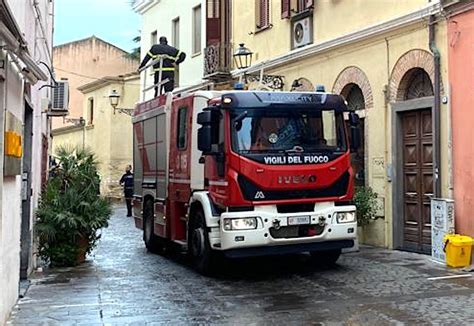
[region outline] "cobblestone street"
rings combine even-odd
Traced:
[[[312,266],[305,255],[229,261],[218,278],[202,277],[189,267],[184,255],[176,254],[167,257],[146,253],[140,231],[134,228],[132,219],[125,217],[125,209],[117,208],[108,229],[104,230],[101,242],[87,263],[76,268],[46,270],[35,275],[27,292],[14,309],[8,325],[133,325],[240,324],[327,325],[344,323],[352,325],[382,325],[403,322],[409,324],[474,324],[474,278],[466,271],[451,271],[441,265],[431,262],[427,256],[372,248],[362,248],[361,252],[342,255],[336,268]],[[463,277],[446,279],[431,278],[457,274]]]

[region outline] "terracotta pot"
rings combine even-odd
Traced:
[[[78,251],[78,253],[76,259],[77,263],[79,264],[84,263],[84,262],[86,258],[87,249],[89,245],[89,242],[87,237],[82,236],[77,239]]]

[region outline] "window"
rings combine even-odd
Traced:
[[[291,8],[290,4],[290,0],[281,0],[281,18],[283,19],[290,18],[290,12]]]
[[[186,123],[187,113],[187,107],[183,107],[179,109],[178,113],[178,117],[177,121],[178,125],[177,131],[178,129],[177,138],[177,145],[178,149],[182,150],[186,148],[186,141],[187,127]]]
[[[93,123],[94,115],[94,100],[92,97],[88,99],[87,114],[87,119],[88,119],[87,123],[90,125],[94,124]]]
[[[172,22],[172,36],[171,34],[172,40],[172,45],[177,48],[179,49],[179,26],[180,20],[178,16],[177,18],[173,19]],[[174,82],[174,86],[176,89],[179,85],[179,65],[176,65],[175,71]]]
[[[313,7],[314,3],[314,0],[297,0],[297,7],[296,9],[298,13],[309,9]]]
[[[178,16],[177,18],[173,19],[172,22],[172,45],[177,48],[179,48],[179,26],[180,20]]]
[[[200,5],[198,6],[193,8],[193,42],[192,53],[195,54],[199,54],[201,51],[201,25],[202,27],[201,20],[201,7]]]
[[[158,40],[157,35],[157,31],[153,31],[151,34],[151,36],[150,41],[151,45],[157,44]]]
[[[257,7],[256,14],[257,12],[256,21],[256,25],[257,29],[264,29],[268,27],[269,27],[270,13],[270,4],[269,0],[257,0]]]
[[[234,123],[235,126],[232,131],[232,146],[234,150],[244,154],[272,152],[273,153],[282,153],[294,150],[297,146],[307,153],[315,152],[326,151],[342,152],[346,150],[346,142],[344,130],[344,123],[342,114],[329,109],[320,111],[312,111],[293,109],[291,111],[283,110],[257,110],[247,109],[245,116],[240,122]],[[231,117],[234,121],[243,112],[236,110],[231,113]]]
[[[284,19],[292,17],[292,13],[297,14],[308,10],[314,7],[314,0],[281,0],[281,18]]]

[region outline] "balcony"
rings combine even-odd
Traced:
[[[230,75],[232,60],[232,45],[228,43],[217,43],[209,46],[204,49],[204,79],[207,79],[217,81],[222,81],[230,79]]]

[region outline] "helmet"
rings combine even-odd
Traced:
[[[161,36],[159,39],[159,43],[162,44],[167,44],[168,42],[166,37],[165,36]]]

